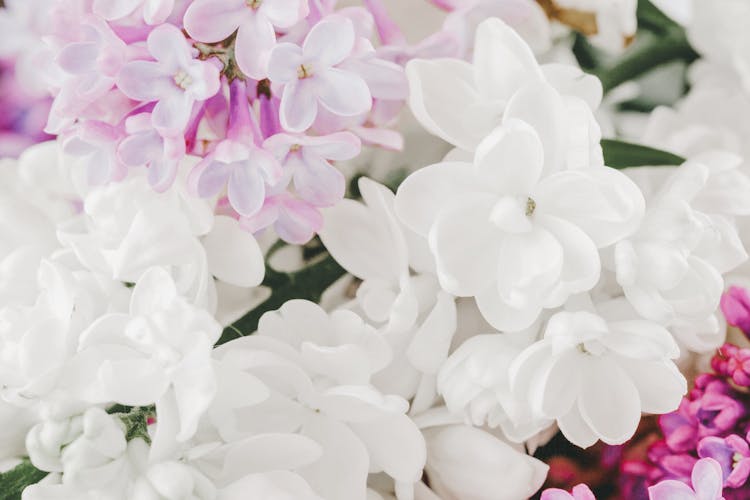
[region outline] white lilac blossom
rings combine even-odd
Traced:
[[[554,142],[544,145],[549,154],[547,164],[582,167],[601,162],[600,133],[592,114],[601,101],[602,91],[598,80],[575,67],[556,64],[539,65],[527,43],[511,28],[499,19],[491,18],[481,23],[477,30],[472,64],[458,59],[414,60],[407,65],[410,93],[409,104],[414,115],[427,130],[463,150],[474,151],[478,145],[506,116],[514,114],[540,128],[540,133],[549,134]],[[540,98],[531,101],[516,94],[545,81],[560,93],[556,103]]]
[[[706,351],[719,346],[723,339],[715,314],[723,288],[722,273],[729,272],[748,258],[730,215],[746,213],[742,203],[721,203],[727,190],[748,185],[746,177],[737,171],[738,158],[729,156],[705,155],[683,165],[662,183],[650,199],[642,225],[634,235],[617,243],[614,250],[614,264],[617,274],[617,282],[621,285],[625,295],[641,316],[672,327],[678,338],[692,350]],[[724,214],[705,214],[700,208]]]
[[[462,162],[445,162],[427,167],[409,176],[400,187],[396,199],[396,210],[402,221],[415,232],[429,239],[430,249],[436,261],[438,277],[443,288],[454,295],[476,297],[481,313],[498,330],[517,331],[530,327],[543,309],[561,306],[570,295],[590,290],[598,281],[601,267],[597,249],[611,245],[635,231],[642,217],[645,202],[638,188],[623,174],[603,166],[559,171],[552,171],[543,139],[531,126],[507,113],[503,123],[478,145],[473,164]],[[532,87],[536,99],[558,99],[559,95],[550,86]]]
[[[232,341],[219,349],[220,359],[237,363],[244,359],[245,370],[265,383],[273,391],[268,399],[253,406],[253,417],[248,414],[236,424],[240,432],[297,432],[318,443],[322,449],[322,456],[297,471],[318,494],[327,499],[365,499],[368,472],[384,472],[395,481],[397,489],[411,489],[420,476],[425,460],[424,440],[418,429],[406,414],[410,404],[399,396],[381,393],[371,383],[371,376],[389,364],[392,355],[389,345],[373,328],[352,312],[341,310],[328,314],[313,303],[298,300],[287,302],[279,311],[266,313],[261,319],[257,335]],[[273,417],[282,411],[284,418]]]
[[[639,423],[641,412],[666,413],[675,410],[686,390],[686,380],[672,361],[679,356],[678,346],[666,329],[655,323],[642,320],[610,321],[596,314],[586,311],[571,312],[563,311],[552,316],[549,320],[542,339],[526,348],[514,360],[509,369],[511,387],[517,396],[528,400],[533,412],[543,417],[555,419],[562,432],[568,440],[581,447],[592,446],[598,439],[610,444],[621,444],[633,435]]]

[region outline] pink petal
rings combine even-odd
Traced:
[[[159,63],[148,61],[134,61],[125,65],[119,73],[116,82],[119,89],[128,97],[134,100],[149,102],[158,100],[163,95],[174,88],[174,84],[171,77]]]
[[[564,490],[556,488],[548,488],[542,492],[540,500],[574,500],[574,498],[571,494]]]
[[[196,40],[203,42],[212,43],[224,40],[236,30],[243,23],[250,12],[246,5],[244,0],[197,0],[188,7],[183,20],[185,28],[189,35]]]
[[[342,116],[354,116],[365,113],[371,109],[372,99],[368,87],[362,78],[350,72],[332,68],[316,77],[322,81],[318,90],[320,103],[333,113]]]
[[[305,149],[313,152],[323,158],[336,161],[351,159],[358,155],[361,150],[361,142],[358,137],[349,132],[340,132],[324,136],[312,137],[307,137],[305,143]]]
[[[304,162],[294,172],[294,184],[299,196],[317,207],[332,206],[344,197],[345,187],[345,179],[342,173],[322,158],[314,154],[303,154]]]
[[[302,49],[296,45],[289,43],[281,43],[274,47],[269,56],[268,67],[268,76],[271,81],[278,83],[288,83],[298,80],[297,72],[300,65],[303,62]]]
[[[186,93],[177,91],[171,91],[168,95],[160,100],[156,105],[152,113],[152,121],[155,128],[162,134],[169,136],[181,135],[188,123],[194,102],[192,97]]]
[[[228,198],[231,205],[239,214],[248,217],[253,215],[259,211],[263,204],[265,196],[265,184],[262,176],[256,167],[248,162],[241,164],[235,165],[230,176],[228,184]]]
[[[282,29],[291,27],[301,19],[307,16],[309,11],[307,0],[265,0],[259,10],[274,26]]]
[[[332,17],[323,20],[314,26],[306,37],[303,47],[304,58],[313,60],[323,68],[333,66],[339,63],[351,54],[355,40],[354,28],[350,20],[342,17]]]
[[[259,80],[268,77],[268,62],[271,50],[275,46],[276,38],[273,26],[263,15],[252,15],[247,22],[240,26],[237,37],[235,47],[236,60],[242,72],[254,79]]]
[[[689,486],[679,481],[673,480],[666,480],[648,488],[649,496],[649,500],[693,500],[698,498]]]
[[[143,0],[95,0],[93,4],[93,12],[106,20],[113,20],[120,19],[135,11],[136,8],[143,3]]]
[[[288,200],[280,209],[279,219],[274,226],[280,238],[288,243],[297,244],[303,244],[310,240],[315,233],[322,227],[323,223],[322,215],[313,207],[301,200]]]
[[[64,71],[73,74],[81,74],[96,70],[97,58],[99,54],[99,48],[98,44],[91,42],[82,42],[78,43],[72,43],[65,46],[57,55],[56,61]]]
[[[163,143],[160,136],[154,131],[151,132],[134,134],[127,137],[118,145],[118,154],[121,160],[125,165],[132,166],[139,166],[144,165],[153,160],[163,155]]]
[[[691,478],[696,495],[699,500],[719,500],[722,496],[722,491],[723,481],[721,465],[715,460],[711,458],[704,458],[695,463],[691,476]]]
[[[317,114],[318,105],[315,90],[315,82],[311,79],[304,79],[302,80],[296,80],[286,85],[282,96],[280,110],[280,121],[283,128],[288,131],[293,132],[302,132],[309,128],[314,121]]]
[[[146,0],[144,7],[143,18],[146,23],[150,25],[156,25],[164,22],[171,14],[174,8],[174,0]]]
[[[195,169],[191,172],[189,181],[197,194],[201,197],[211,197],[219,193],[225,186],[230,175],[231,169],[231,165],[224,163],[205,159],[195,167]]]
[[[167,69],[175,71],[181,66],[192,60],[191,47],[180,30],[176,27],[170,24],[163,24],[154,29],[148,36],[147,43],[149,53]]]

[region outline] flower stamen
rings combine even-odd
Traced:
[[[297,72],[297,74],[299,79],[303,79],[312,76],[312,69],[309,65],[303,64],[302,64],[298,67]]]
[[[184,70],[180,70],[179,72],[174,75],[173,79],[176,85],[185,90],[193,83],[192,77],[185,72]]]

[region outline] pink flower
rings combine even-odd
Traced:
[[[156,61],[135,61],[125,64],[117,78],[117,85],[123,93],[132,99],[144,102],[156,102],[152,115],[152,124],[163,135],[180,135],[188,124],[193,104],[197,101],[204,101],[217,93],[220,87],[219,70],[211,63],[194,59],[198,52],[193,50],[179,29],[172,25],[164,24],[153,30],[147,40],[148,51]]]
[[[261,210],[252,217],[244,217],[240,219],[240,225],[245,229],[254,233],[272,225],[280,238],[285,241],[292,244],[303,244],[310,240],[313,236],[323,226],[323,218],[319,211],[308,202],[301,200],[286,192],[281,192],[267,197]]]
[[[172,12],[174,5],[174,0],[94,0],[93,7],[93,12],[107,20],[115,20],[123,18],[132,14],[139,8],[145,22],[150,25],[155,25],[164,22]]]
[[[233,209],[243,216],[253,216],[262,208],[266,194],[266,185],[274,183],[280,176],[280,167],[273,155],[256,146],[227,139],[218,144],[215,151],[198,164],[190,175],[190,184],[200,197],[209,197],[218,195],[226,185],[228,199]]]
[[[697,448],[698,455],[702,458],[711,457],[721,465],[725,487],[738,488],[744,485],[750,475],[750,447],[745,439],[733,433],[725,438],[715,437],[707,437],[701,440]]]
[[[79,157],[86,166],[88,183],[94,185],[101,185],[113,180],[123,179],[127,171],[125,164],[119,159],[116,153],[117,146],[123,134],[121,128],[113,126],[103,122],[88,120],[81,123],[68,135],[63,136],[63,150],[68,154]]]
[[[722,296],[720,305],[723,313],[728,323],[741,329],[746,334],[750,333],[750,297],[746,289],[732,285],[726,293]]]
[[[277,134],[264,141],[264,148],[274,154],[280,161],[289,176],[293,179],[295,190],[299,197],[318,207],[331,206],[344,197],[345,181],[343,174],[328,162],[351,159],[359,153],[361,146],[360,140],[348,131],[329,135],[316,137],[308,136],[295,136],[287,134]]]
[[[722,492],[722,469],[719,463],[711,458],[704,458],[697,461],[693,469],[691,477],[692,488],[683,482],[672,480],[666,480],[648,488],[650,500],[718,500],[723,499]]]
[[[555,488],[546,489],[546,490],[542,492],[540,500],[596,500],[596,498],[588,486],[584,484],[579,484],[572,489],[570,493],[564,490]]]
[[[370,91],[363,78],[356,74],[335,67],[346,59],[352,52],[356,38],[354,28],[350,20],[339,16],[330,16],[317,24],[311,29],[304,42],[302,47],[289,43],[278,44],[271,52],[268,71],[270,80],[275,84],[284,84],[280,110],[281,125],[290,132],[302,132],[312,125],[318,113],[318,105],[322,106],[333,114],[341,116],[354,116],[365,113],[371,109],[372,101]]]
[[[129,167],[146,166],[148,170],[148,181],[154,189],[161,192],[169,188],[174,180],[177,173],[179,163],[186,153],[185,141],[182,136],[168,137],[162,137],[151,125],[151,113],[139,113],[128,118],[125,123],[126,131],[129,135],[121,141],[117,151],[118,156],[123,163]]]
[[[268,52],[273,48],[276,42],[275,28],[285,29],[291,27],[308,14],[308,0],[198,0],[191,4],[185,14],[184,21],[185,28],[190,36],[202,42],[213,43],[224,40],[238,29],[235,44],[235,56],[240,69],[247,75],[258,80],[267,77]]]

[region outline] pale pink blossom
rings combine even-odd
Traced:
[[[122,92],[132,99],[145,102],[156,102],[152,115],[152,124],[162,135],[178,135],[183,132],[188,123],[193,105],[196,101],[204,101],[218,92],[220,85],[218,68],[210,62],[195,60],[197,52],[192,48],[178,28],[172,25],[164,24],[153,30],[147,40],[148,51],[156,61],[133,61],[126,64],[117,76],[117,85]]]
[[[94,13],[101,16],[106,20],[115,20],[120,19],[135,13],[139,13],[145,22],[150,25],[154,25],[162,23],[167,19],[174,9],[175,0],[94,0],[92,9]]]
[[[318,115],[319,105],[337,116],[355,116],[365,113],[371,109],[372,99],[370,91],[364,79],[353,72],[336,68],[351,55],[354,48],[356,36],[353,24],[349,19],[337,16],[330,16],[314,26],[310,31],[301,47],[291,43],[280,43],[271,51],[268,70],[269,79],[275,84],[284,86],[281,99],[280,114],[281,125],[289,132],[303,132],[311,126]]]
[[[245,74],[256,79],[266,78],[269,51],[276,45],[276,29],[286,29],[291,27],[308,14],[307,0],[197,0],[190,5],[184,17],[185,28],[190,36],[202,42],[214,43],[224,40],[236,31],[235,52],[237,63]]]
[[[697,461],[692,471],[691,478],[692,488],[683,482],[675,480],[666,480],[648,488],[650,500],[723,500],[722,491],[722,470],[720,464],[712,458],[704,458]]]

